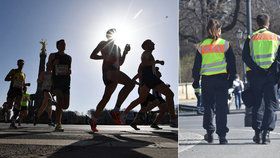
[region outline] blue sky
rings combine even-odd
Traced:
[[[0,3],[0,17],[1,21],[0,30],[0,61],[1,65],[0,72],[0,100],[1,104],[5,101],[9,83],[4,81],[4,78],[11,68],[16,68],[16,61],[20,58],[25,59],[25,64],[24,71],[27,76],[27,82],[32,83],[28,93],[35,93],[39,61],[40,46],[39,42],[42,38],[47,40],[47,53],[56,52],[55,42],[60,39],[65,39],[67,45],[65,52],[72,56],[72,70],[70,110],[86,113],[90,109],[95,108],[101,98],[104,91],[104,85],[102,80],[101,61],[91,60],[89,57],[92,51],[101,40],[105,40],[105,34],[108,29],[112,28],[116,28],[119,33],[120,38],[117,42],[123,51],[126,42],[131,44],[131,49],[121,70],[132,78],[136,74],[138,66],[140,62],[140,56],[143,51],[140,46],[145,39],[150,39],[156,43],[155,48],[154,55],[156,59],[165,60],[165,66],[159,66],[163,76],[162,81],[170,84],[172,89],[175,94],[175,103],[178,103],[177,86],[178,88],[178,68],[179,62],[178,45],[178,15],[179,9],[177,0],[123,0],[119,1],[113,0],[83,0],[79,1],[75,0],[48,0],[44,1],[32,0],[2,0]],[[137,91],[137,86],[132,92],[122,106],[123,109],[138,96]],[[106,108],[111,109],[115,104],[116,98],[119,91],[122,86],[120,85],[116,90]]]

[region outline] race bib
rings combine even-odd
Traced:
[[[13,77],[13,85],[11,85],[15,88],[22,88],[24,85],[25,78],[25,74],[21,72],[16,72]]]
[[[58,75],[68,75],[69,71],[68,65],[55,65],[55,74]]]

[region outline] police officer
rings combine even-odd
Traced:
[[[194,88],[198,88],[200,79],[201,77],[202,97],[202,102],[204,106],[203,127],[207,132],[203,138],[209,143],[213,143],[213,134],[215,130],[213,123],[213,115],[214,107],[216,110],[216,132],[219,137],[219,144],[227,144],[226,134],[229,130],[227,126],[227,116],[228,108],[227,104],[228,88],[232,86],[236,73],[235,57],[232,49],[227,40],[220,38],[221,34],[221,25],[219,21],[215,19],[210,19],[207,25],[207,29],[208,37],[199,43],[192,72],[194,80],[193,85]]]
[[[256,20],[259,27],[259,29],[247,38],[245,42],[244,47],[242,54],[243,61],[247,64],[247,77],[254,96],[254,103],[252,111],[252,127],[255,131],[255,134],[253,138],[253,141],[258,144],[260,143],[265,144],[270,143],[269,135],[269,131],[272,131],[275,127],[275,115],[274,111],[277,106],[276,89],[277,89],[276,82],[277,84],[275,73],[273,70],[274,61],[279,54],[279,45],[280,39],[278,35],[269,31],[268,32],[269,24],[269,16],[265,14],[258,15]],[[262,117],[261,108],[262,100],[264,100],[264,112]]]

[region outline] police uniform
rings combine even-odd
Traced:
[[[197,50],[193,68],[192,73],[194,80],[194,88],[198,88],[200,79],[201,77],[202,102],[204,109],[203,124],[203,128],[208,132],[206,133],[211,134],[215,131],[215,127],[213,124],[213,120],[214,108],[216,112],[216,133],[221,137],[225,137],[229,130],[227,126],[227,116],[228,108],[227,104],[228,88],[231,86],[236,74],[235,56],[234,55],[232,49],[229,44],[229,42],[219,37],[215,42],[212,38],[207,38],[198,45],[198,52]]]
[[[243,50],[242,55],[243,60],[247,66],[247,77],[254,96],[254,104],[252,110],[252,127],[257,134],[264,130],[264,135],[275,128],[275,107],[278,107],[277,94],[276,95],[277,87],[277,80],[275,75],[273,71],[271,71],[273,68],[273,64],[277,56],[279,56],[279,47],[280,39],[278,35],[269,31],[265,28],[263,28],[258,30],[246,39]],[[264,100],[264,112],[262,112],[261,108],[262,100]]]

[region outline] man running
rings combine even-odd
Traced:
[[[15,124],[16,119],[18,116],[20,111],[20,107],[23,94],[23,90],[24,86],[28,86],[31,84],[27,83],[27,85],[25,82],[26,76],[24,72],[22,70],[24,65],[24,61],[23,59],[19,59],[17,62],[18,69],[13,69],[9,72],[5,78],[5,81],[10,81],[10,85],[9,90],[7,94],[7,102],[6,102],[8,106],[5,106],[9,109],[11,109],[13,106],[13,115],[11,119],[10,129],[11,128],[17,128]]]
[[[106,105],[110,99],[112,94],[115,90],[118,84],[123,84],[124,86],[119,93],[117,101],[114,108],[112,112],[111,110],[111,115],[114,120],[115,124],[122,124],[120,117],[120,113],[119,111],[122,104],[127,97],[129,93],[134,89],[135,83],[124,73],[120,70],[120,66],[124,63],[126,55],[130,50],[130,45],[126,45],[122,56],[121,53],[121,49],[114,42],[113,36],[116,31],[115,29],[111,29],[106,32],[107,41],[101,41],[93,51],[90,58],[96,60],[103,60],[102,68],[103,76],[103,81],[105,85],[105,91],[101,100],[97,105],[95,113],[92,114],[91,119],[89,123],[93,132],[99,131],[96,128],[97,120]],[[101,51],[101,55],[97,54]]]
[[[159,109],[159,114],[158,114],[153,122],[150,127],[158,130],[163,129],[158,126],[159,122],[163,119],[164,115],[167,110],[166,107],[167,107],[166,102],[162,97],[160,93],[153,89],[152,91],[152,95],[150,92],[143,103],[141,103],[141,108],[140,110],[133,121],[130,125],[130,126],[136,130],[140,130],[137,126],[137,124],[139,124],[141,116],[149,111],[150,111],[157,106]],[[162,76],[159,70],[159,67],[155,67],[155,71],[154,73],[159,79]],[[137,75],[132,79],[135,80],[138,78],[139,78],[140,83],[138,91],[140,92],[140,90],[142,83],[141,78],[140,80],[139,75]],[[128,114],[130,109],[128,108],[123,113],[124,117]],[[141,73],[140,71],[139,73]]]
[[[156,60],[155,60],[153,55],[152,54],[155,48],[155,44],[149,39],[148,39],[143,42],[142,47],[144,51],[142,54],[141,59],[141,63],[138,70],[138,74],[142,85],[141,86],[139,94],[139,97],[132,102],[130,104],[127,108],[126,111],[130,111],[131,110],[139,104],[145,102],[150,90],[153,89],[162,94],[165,95],[169,114],[170,116],[170,126],[173,127],[177,128],[178,127],[177,118],[175,113],[174,104],[174,94],[171,90],[168,85],[167,85],[159,78],[154,74],[155,65],[158,64],[164,65],[164,61]]]
[[[64,130],[62,127],[61,122],[63,110],[68,109],[69,105],[70,95],[70,83],[71,77],[70,79],[71,71],[71,64],[72,60],[71,56],[65,53],[66,44],[64,40],[62,39],[56,42],[56,46],[58,50],[58,52],[49,54],[48,65],[52,71],[52,83],[54,94],[55,94],[57,99],[56,112],[56,124],[55,131],[59,132],[63,132]]]

